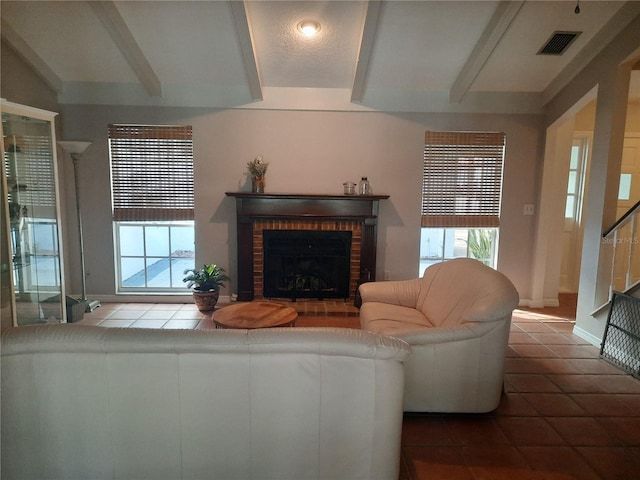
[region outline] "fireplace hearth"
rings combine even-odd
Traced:
[[[389,195],[375,195],[357,196],[306,194],[260,194],[244,192],[226,192],[227,196],[234,197],[236,201],[237,225],[237,288],[238,300],[243,301],[266,298],[346,298],[355,299],[359,282],[375,280],[378,206],[380,200],[389,198]],[[304,249],[304,243],[309,241],[309,232],[331,232],[349,235],[351,239],[348,257],[348,286],[345,294],[343,283],[330,285],[326,283],[327,271],[332,271],[331,276],[344,267],[336,267],[338,262],[329,255],[314,256],[311,260],[290,255],[274,265],[266,265],[271,260],[265,259],[265,232],[269,238],[270,231],[297,232],[292,236],[303,239],[298,246],[295,240],[289,240],[291,248]],[[275,283],[265,279],[273,268],[289,278],[288,283],[281,280]],[[293,290],[287,291],[291,282]]]
[[[299,298],[314,298],[320,300],[328,298],[349,298],[351,236],[351,231],[337,231],[329,232],[310,230],[263,230],[263,261],[264,265],[263,282],[263,294],[265,298],[289,298],[295,300]]]

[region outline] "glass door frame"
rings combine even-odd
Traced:
[[[60,195],[55,127],[55,118],[58,113],[19,104],[0,99],[0,112],[44,121],[50,123],[52,169],[55,193],[56,229],[58,249],[60,284],[60,304],[61,316],[60,323],[66,323],[67,315],[66,311],[65,270],[63,240],[60,210]],[[8,211],[3,228],[5,235],[0,241],[7,242],[9,254],[9,266],[10,272],[14,271],[13,258],[8,215]],[[15,297],[15,286],[12,273],[11,274],[10,288],[12,324],[15,327],[19,326]],[[4,149],[4,133],[0,123],[0,130],[2,134],[1,144],[3,153],[2,168],[2,194],[8,193],[7,174],[5,170]],[[7,198],[2,198],[3,202],[7,203]]]

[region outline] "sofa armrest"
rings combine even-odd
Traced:
[[[364,283],[359,286],[359,290],[363,303],[368,302],[377,302],[414,308],[416,307],[420,288],[420,279],[413,279],[409,280],[373,282]]]
[[[400,329],[387,333],[394,337],[403,340],[413,346],[453,342],[482,337],[503,324],[501,321],[495,322],[475,322],[462,324],[455,328],[444,328],[440,327],[434,328],[408,328],[401,330]]]

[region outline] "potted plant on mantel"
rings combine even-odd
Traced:
[[[224,274],[224,269],[214,264],[204,264],[202,268],[187,269],[183,272],[186,276],[182,279],[192,291],[195,303],[200,312],[205,313],[213,311],[218,301],[220,288],[224,286],[224,281],[230,280],[228,276]]]

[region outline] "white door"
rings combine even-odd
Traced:
[[[590,135],[575,135],[573,141],[570,160],[565,209],[565,218],[562,238],[563,248],[560,272],[559,291],[565,293],[574,293],[578,291],[583,232],[581,219],[584,200],[584,192],[585,180],[590,152],[591,139]]]

